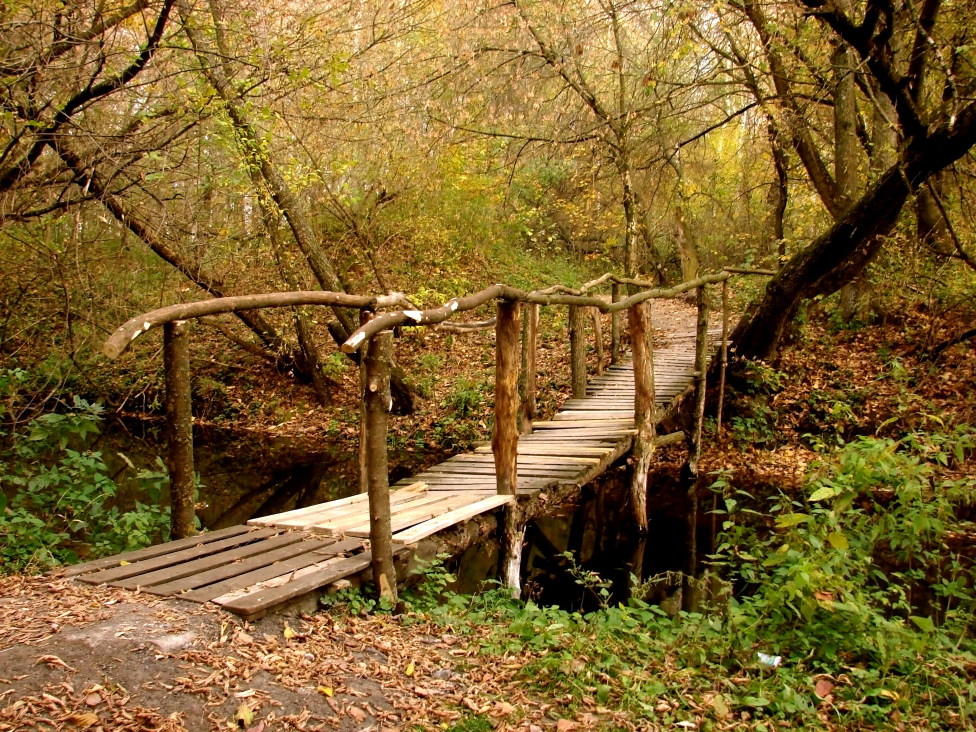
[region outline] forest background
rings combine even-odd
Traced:
[[[25,0],[0,7],[0,324],[4,555],[9,567],[34,567],[161,536],[166,470],[149,462],[128,466],[147,497],[133,511],[115,501],[113,477],[78,446],[102,418],[152,420],[160,413],[163,380],[159,342],[144,337],[117,363],[99,355],[106,336],[133,315],[175,302],[260,292],[318,289],[363,293],[403,292],[419,306],[432,306],[497,281],[524,287],[579,284],[606,270],[669,284],[729,265],[768,269],[776,275],[738,281],[736,354],[744,363],[732,407],[732,438],[709,463],[728,514],[723,558],[739,588],[768,588],[738,607],[750,634],[765,626],[780,647],[812,654],[786,685],[836,670],[836,637],[856,638],[847,668],[871,669],[868,680],[852,672],[824,720],[873,724],[896,715],[964,727],[973,710],[968,631],[972,581],[966,547],[972,412],[973,214],[976,107],[972,4],[943,0],[656,2],[433,2],[286,3],[156,0],[85,3]],[[194,326],[194,406],[198,423],[242,427],[267,436],[313,431],[354,442],[356,370],[336,346],[355,326],[344,313],[299,308],[204,319]],[[417,414],[409,429],[450,445],[485,435],[489,396],[481,356],[457,348],[463,336],[407,332],[398,342],[398,412]],[[742,694],[702,687],[695,703],[722,720],[731,712],[797,718],[823,707],[823,695],[763,697],[764,669],[754,667]],[[775,491],[733,499],[734,471],[758,457],[754,447],[767,448],[777,475],[792,474],[804,511]],[[762,644],[757,634],[727,641],[701,627],[723,670]],[[883,543],[894,566],[912,571],[890,585],[867,568]],[[598,687],[632,714],[651,714],[637,691]],[[898,518],[852,497],[902,496]],[[829,457],[807,479],[797,449]],[[747,505],[780,533],[733,519]],[[83,483],[92,490],[73,496],[78,513],[64,511],[65,486]],[[929,701],[904,689],[921,664]],[[899,639],[899,651],[878,661],[881,631]],[[110,530],[94,543],[86,524],[97,513]],[[824,608],[843,596],[847,626]],[[626,662],[611,628],[600,642]],[[678,702],[665,711],[673,720],[694,709]],[[553,666],[556,687],[575,676]],[[655,639],[642,652],[673,652]],[[541,623],[508,608],[517,623]]]

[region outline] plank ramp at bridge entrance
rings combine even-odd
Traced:
[[[363,541],[369,536],[369,508],[366,493],[346,498],[251,520],[247,525],[228,528],[70,567],[64,574],[85,583],[102,584],[201,603],[210,602],[250,620],[337,581],[364,572],[373,560]],[[533,423],[534,431],[518,438],[518,494],[533,495],[555,488],[581,487],[592,481],[631,449],[634,433],[634,378],[632,365],[626,360],[587,382],[586,397],[569,399],[550,421]],[[494,459],[490,447],[478,447],[391,486],[390,500],[395,554],[408,555],[419,541],[517,500],[515,496],[497,495]],[[694,376],[694,337],[669,335],[670,345],[654,350],[655,401],[661,410],[687,389]],[[721,333],[709,331],[710,342]]]

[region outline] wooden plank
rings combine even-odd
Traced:
[[[231,548],[264,539],[280,532],[274,529],[253,529],[248,532],[218,541],[204,544],[157,557],[80,576],[79,580],[87,583],[96,584],[114,582],[169,566],[193,560]]]
[[[603,411],[570,411],[558,413],[554,416],[552,421],[592,421],[615,420],[626,420],[633,421],[633,409],[625,410]]]
[[[179,599],[201,603],[210,601],[215,598],[235,592],[241,592],[244,588],[251,587],[281,577],[287,577],[292,573],[313,565],[323,565],[328,559],[318,552],[311,551],[256,569],[226,579],[221,581],[180,594]]]
[[[418,508],[392,517],[391,522],[393,534],[422,522],[435,518],[455,509],[470,505],[478,500],[478,497],[464,494],[446,494],[446,500],[439,503]],[[360,525],[349,529],[345,532],[351,536],[369,536],[369,520]]]
[[[313,513],[274,523],[275,526],[291,528],[301,528],[312,525],[318,525],[326,521],[337,520],[348,516],[357,515],[362,512],[369,512],[368,501],[364,501],[354,504],[341,506],[337,509],[332,508],[331,503],[319,504],[319,510]],[[414,500],[425,494],[427,488],[426,484],[416,482],[405,488],[390,493],[391,506]],[[414,488],[414,486],[424,486],[421,488]]]
[[[592,428],[597,427],[626,428],[633,424],[633,417],[628,418],[589,420],[544,421],[534,423],[534,427],[541,429],[570,429],[576,427]]]
[[[242,596],[229,598],[217,597],[213,601],[224,609],[249,619],[289,600],[315,590],[350,575],[358,573],[371,565],[372,557],[368,551],[354,557],[328,561],[326,566],[285,583],[280,586],[251,592]]]
[[[288,532],[255,543],[233,548],[193,560],[184,562],[157,570],[109,583],[113,587],[134,590],[181,579],[241,560],[286,546],[300,542],[304,536],[297,532]]]
[[[584,457],[549,455],[523,455],[519,460],[519,465],[553,465],[586,464],[599,462],[599,458],[591,457]],[[490,454],[467,454],[453,458],[449,461],[453,464],[462,463],[492,464],[492,458]]]
[[[122,560],[131,563],[157,557],[187,548],[193,547],[246,533],[249,529],[244,525],[238,525],[223,529],[156,545],[139,550],[103,558],[72,566],[63,571],[64,577],[73,577],[78,575],[118,566]]]
[[[313,539],[300,541],[252,556],[241,561],[236,561],[204,571],[194,572],[193,575],[143,588],[149,593],[163,596],[174,595],[209,585],[238,576],[269,565],[304,554],[308,554],[333,542],[328,539]],[[315,554],[319,559],[323,555]]]
[[[307,526],[306,530],[314,530],[334,534],[344,533],[348,528],[362,524],[364,521],[368,523],[370,515],[368,509],[357,513],[333,519],[328,518]],[[433,493],[426,492],[422,495],[417,497],[410,501],[403,502],[391,507],[391,514],[395,515],[422,506],[444,501],[444,496]]]
[[[458,475],[495,475],[495,466],[491,464],[483,464],[472,462],[465,463],[444,463],[434,467],[427,475],[439,475],[443,474]],[[526,465],[518,463],[518,474],[528,476],[533,475],[544,476],[554,472],[562,473],[579,471],[580,466],[576,464],[540,466]]]
[[[435,518],[416,525],[394,535],[394,540],[409,545],[457,524],[462,523],[476,516],[514,502],[515,496],[493,495],[461,508],[455,509]]]
[[[323,510],[331,510],[349,506],[353,506],[368,502],[368,494],[360,493],[348,497],[289,511],[253,519],[247,523],[251,525],[276,525],[276,522],[317,513]],[[422,492],[424,487],[422,483],[415,482],[400,489],[400,490]]]

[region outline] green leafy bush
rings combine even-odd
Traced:
[[[7,445],[0,455],[0,555],[4,571],[36,571],[58,565],[139,548],[168,537],[169,508],[161,508],[159,500],[167,492],[168,476],[160,460],[158,471],[140,471],[133,480],[140,494],[147,497],[148,503],[136,502],[133,510],[121,511],[118,505],[119,487],[112,478],[101,453],[85,448],[91,436],[97,434],[102,408],[75,396],[73,409],[64,414],[52,413],[41,415],[26,425],[27,429],[3,436]]]

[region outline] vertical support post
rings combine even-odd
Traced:
[[[195,532],[194,485],[194,468],[189,353],[189,339],[181,321],[164,323],[165,406],[171,505],[171,538],[176,539],[192,536]]]
[[[496,364],[495,387],[495,414],[492,443],[498,495],[517,495],[517,470],[518,432],[517,419],[519,403],[517,390],[519,361],[518,357],[520,304],[515,301],[498,300],[496,308]],[[507,507],[504,513],[501,548],[503,584],[515,593],[520,589],[521,550],[524,527],[515,501]]]
[[[728,293],[728,281],[727,279],[722,282],[722,334],[719,390],[717,410],[717,437],[721,440],[722,432],[722,420],[724,400],[724,394],[728,357],[729,304]]]
[[[594,334],[594,341],[596,350],[597,362],[596,375],[602,375],[604,368],[604,353],[602,329],[602,325],[600,319],[600,313],[599,309],[594,307],[589,309],[591,314]]]
[[[569,309],[569,326],[571,361],[571,374],[572,394],[574,398],[585,398],[586,386],[586,367],[585,354],[586,348],[584,330],[584,320],[582,307],[571,305]]]
[[[380,597],[388,598],[392,604],[396,603],[396,575],[393,563],[390,501],[388,479],[387,439],[388,415],[392,407],[390,377],[393,349],[393,332],[385,331],[371,337],[363,359],[366,385],[363,398],[366,421],[366,464],[373,576]]]
[[[522,335],[522,352],[521,367],[519,379],[519,394],[521,402],[521,417],[520,430],[521,434],[531,434],[533,430],[533,422],[536,412],[536,386],[539,304],[527,304],[523,310]]]
[[[360,348],[359,375],[361,400],[360,405],[360,432],[359,455],[359,494],[368,493],[367,441],[367,425],[365,396],[367,380],[366,367],[366,357],[369,347],[368,339]],[[361,310],[359,314],[360,327],[371,321],[374,314],[367,310]]]
[[[694,405],[692,435],[688,461],[682,470],[688,503],[687,531],[686,538],[688,556],[683,589],[683,609],[690,611],[697,611],[698,603],[698,591],[694,584],[694,580],[697,573],[697,515],[698,503],[697,486],[706,393],[708,309],[705,286],[698,286],[696,293],[697,318]]]
[[[654,451],[654,426],[653,415],[655,398],[651,318],[649,302],[642,302],[628,309],[628,321],[633,358],[635,385],[635,425],[637,433],[634,439],[634,463],[630,491],[631,520],[637,525],[640,535],[646,533],[648,525],[646,505],[648,474]]]
[[[620,311],[614,311],[611,316],[611,356],[610,361],[612,365],[617,364],[620,360],[621,356],[620,339]],[[611,288],[611,301],[615,303],[621,299],[621,285],[614,281]]]

